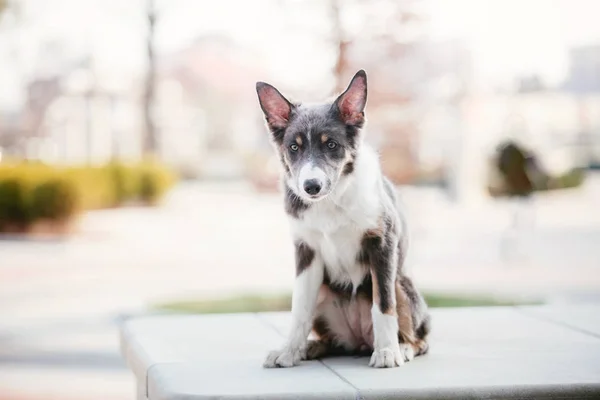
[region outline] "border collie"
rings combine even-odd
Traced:
[[[426,339],[430,326],[426,303],[405,273],[403,266],[407,252],[408,239],[405,220],[396,198],[394,187],[382,174],[377,153],[363,141],[364,110],[367,98],[367,75],[361,69],[352,79],[347,89],[332,102],[316,105],[307,105],[288,101],[275,87],[263,82],[257,82],[256,89],[273,145],[281,161],[285,209],[289,217],[295,250],[296,275],[292,300],[292,326],[284,346],[268,354],[263,367],[292,367],[304,360],[316,359],[335,354],[371,354],[369,365],[378,368],[397,367],[428,350]],[[308,340],[311,329],[317,340]]]

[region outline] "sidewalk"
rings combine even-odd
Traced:
[[[56,242],[0,241],[0,392],[8,390],[16,394],[51,396],[70,400],[69,388],[75,381],[94,388],[90,398],[129,398],[134,385],[118,355],[116,340],[117,324],[121,317],[142,312],[148,304],[180,298],[224,296],[242,291],[263,293],[289,291],[293,282],[293,249],[288,234],[288,224],[277,196],[254,193],[243,185],[183,185],[176,189],[165,206],[158,209],[124,209],[93,212],[82,219],[83,236]],[[600,219],[593,193],[566,193],[536,201],[537,221],[534,235],[529,238],[530,257],[506,264],[499,257],[499,246],[509,214],[503,204],[467,209],[444,203],[435,192],[407,191],[406,198],[415,232],[409,259],[412,272],[421,288],[436,291],[451,291],[513,297],[529,296],[547,298],[553,302],[598,301],[600,290]],[[35,387],[27,384],[33,380],[39,383]]]
[[[262,369],[262,362],[268,351],[282,344],[291,321],[288,313],[144,318],[127,322],[122,329],[122,352],[137,380],[138,400],[209,399],[418,399],[439,398],[450,399],[483,398],[596,398],[600,395],[600,312],[600,306],[571,307],[476,308],[434,310],[432,314],[433,328],[430,338],[430,352],[398,368],[381,370],[368,367],[368,358],[342,357],[302,362],[299,367],[284,369]]]

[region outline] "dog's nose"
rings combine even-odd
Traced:
[[[309,194],[310,195],[315,195],[319,193],[321,189],[321,183],[316,179],[310,179],[305,181],[303,185],[305,192]]]

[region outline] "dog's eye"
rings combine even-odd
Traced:
[[[333,141],[329,141],[327,144],[328,148],[331,149],[335,149],[337,147],[337,143]]]
[[[299,147],[297,144],[291,144],[289,148],[293,151],[295,152],[298,151]]]

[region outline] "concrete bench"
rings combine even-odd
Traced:
[[[306,362],[292,369],[262,369],[262,362],[268,351],[281,345],[290,320],[289,313],[279,313],[194,316],[156,316],[129,320],[123,325],[121,333],[122,353],[138,381],[138,400],[247,399],[419,399],[439,398],[450,399],[483,398],[600,398],[600,305],[559,306],[438,309],[432,312],[433,330],[430,339],[430,353],[396,369],[373,369],[368,367],[368,358],[335,358]]]

